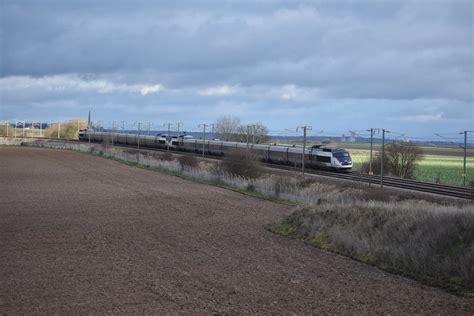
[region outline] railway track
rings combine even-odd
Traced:
[[[469,188],[446,185],[398,178],[385,176],[383,179],[383,185],[387,187],[399,188],[409,190],[459,198],[474,200],[474,190]],[[312,175],[317,175],[351,181],[367,183],[378,185],[380,184],[380,176],[371,176],[355,172],[345,173],[340,173],[320,170],[308,169],[305,172]],[[293,166],[281,165],[265,163],[264,165],[269,168],[290,171],[299,172],[300,168],[296,168]],[[149,150],[153,151],[166,152],[166,149],[152,148],[145,147],[140,150]],[[205,155],[206,159],[221,160],[221,157],[212,155]],[[191,155],[197,155],[194,153],[177,151],[173,150],[172,153]],[[113,145],[117,147],[128,148],[132,148],[136,149],[136,146],[128,145]],[[74,142],[78,142],[78,140],[70,140]],[[42,140],[46,138],[38,138]],[[50,140],[58,140],[54,138]]]
[[[428,193],[474,200],[474,190],[467,188],[433,183],[417,181],[413,180],[384,176],[383,181],[383,186],[398,188],[420,192]],[[380,185],[380,176],[371,176],[355,172],[347,173],[340,173],[318,170],[313,170],[309,169],[304,172],[309,174],[335,178],[353,181],[368,183],[376,185]],[[272,168],[276,168],[284,170],[288,170],[287,166],[274,166],[273,164]],[[299,170],[293,167],[289,167],[294,171]]]

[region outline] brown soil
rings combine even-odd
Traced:
[[[48,314],[93,313],[136,314],[172,311],[183,312],[345,313],[350,314],[381,313],[400,314],[411,313],[474,314],[474,301],[453,296],[438,289],[431,288],[401,277],[394,276],[357,262],[269,232],[264,227],[279,220],[291,211],[291,207],[261,200],[223,189],[195,183],[178,178],[127,166],[114,161],[77,153],[34,148],[2,147],[0,154],[0,314],[35,313]]]

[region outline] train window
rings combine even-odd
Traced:
[[[331,162],[331,157],[321,156],[316,156],[316,161],[320,162],[329,163]]]
[[[344,151],[345,152],[336,152],[332,155],[336,158],[339,158],[350,157],[349,153]]]
[[[328,148],[324,148],[323,151],[324,152],[332,152],[332,149]]]

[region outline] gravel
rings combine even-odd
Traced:
[[[174,312],[197,313],[319,313],[355,314],[378,313],[402,314],[409,313],[474,314],[474,300],[451,295],[441,290],[424,286],[414,281],[386,273],[366,265],[269,232],[264,227],[280,220],[293,210],[290,206],[264,201],[231,191],[125,165],[115,161],[73,152],[36,148],[0,147],[0,314],[74,314],[132,314]]]

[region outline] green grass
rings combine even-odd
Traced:
[[[460,186],[463,184],[462,172],[463,174],[463,157],[429,155],[425,155],[418,163],[415,173],[416,179],[420,181],[433,182],[437,182],[438,179],[441,184],[457,185]],[[351,150],[350,152],[353,159],[353,171],[359,171],[363,163],[369,160],[369,152],[358,150]],[[468,158],[467,169],[468,176],[466,180],[468,186],[470,181],[474,181],[474,158]]]

